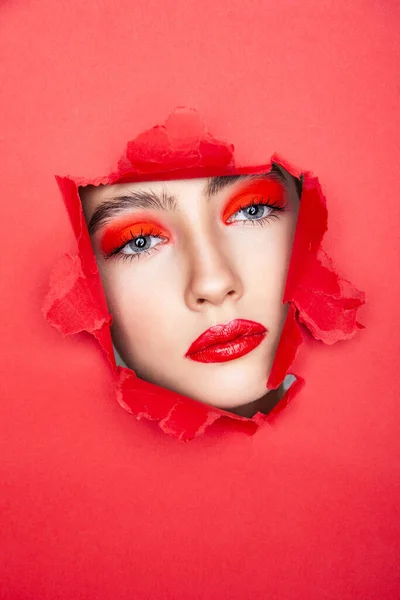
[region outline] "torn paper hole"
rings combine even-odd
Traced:
[[[215,420],[251,434],[263,423],[275,419],[304,384],[301,374],[288,374],[302,343],[302,327],[327,345],[352,337],[361,326],[356,321],[357,310],[364,303],[364,295],[338,276],[320,244],[327,229],[327,206],[316,177],[295,170],[275,155],[268,164],[249,169],[235,167],[232,145],[209,134],[196,111],[178,108],[164,124],[143,133],[130,143],[115,172],[93,181],[63,177],[57,178],[78,244],[77,256],[66,256],[55,268],[43,308],[48,321],[65,335],[88,331],[97,339],[114,374],[117,400],[138,419],[154,419],[165,433],[184,441],[202,434]],[[124,363],[114,358],[113,341]]]

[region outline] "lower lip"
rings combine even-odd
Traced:
[[[186,356],[195,362],[210,363],[216,363],[225,362],[237,359],[249,353],[259,346],[260,344],[266,336],[266,332],[240,336],[230,342],[212,345],[207,347],[200,351]]]

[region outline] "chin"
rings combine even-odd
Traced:
[[[260,380],[262,381],[245,383],[244,381],[240,387],[231,383],[226,384],[221,390],[215,387],[209,390],[204,388],[196,392],[184,394],[199,401],[216,407],[223,410],[231,410],[254,402],[265,396],[268,392],[265,379]]]
[[[265,368],[265,362],[251,363],[239,369],[235,360],[230,363],[225,363],[223,367],[219,365],[212,365],[194,364],[196,372],[191,371],[182,374],[179,379],[168,373],[155,372],[155,368],[141,368],[137,363],[133,369],[139,378],[166,389],[220,409],[228,411],[255,402],[263,397],[268,393],[267,382],[270,368]],[[129,368],[134,367],[128,359],[127,364]],[[209,371],[207,377],[203,376],[205,371]]]

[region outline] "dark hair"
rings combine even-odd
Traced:
[[[295,177],[292,175],[289,176],[293,179],[300,200],[301,197],[304,177],[302,173],[299,178]],[[285,174],[283,173],[282,169],[278,163],[272,163],[271,172],[279,173],[280,176],[285,178]]]

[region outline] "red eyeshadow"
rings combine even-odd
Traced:
[[[168,239],[170,238],[170,234],[161,226],[155,221],[148,221],[142,219],[133,221],[131,214],[130,216],[113,223],[106,227],[100,243],[102,252],[107,255],[119,248],[132,238],[141,235],[159,235]]]
[[[251,182],[238,191],[235,195],[231,197],[223,211],[222,215],[222,219],[225,223],[229,218],[243,207],[252,204],[260,203],[265,204],[269,203],[283,209],[286,204],[285,197],[285,191],[283,186],[279,181],[272,179],[260,179]]]

